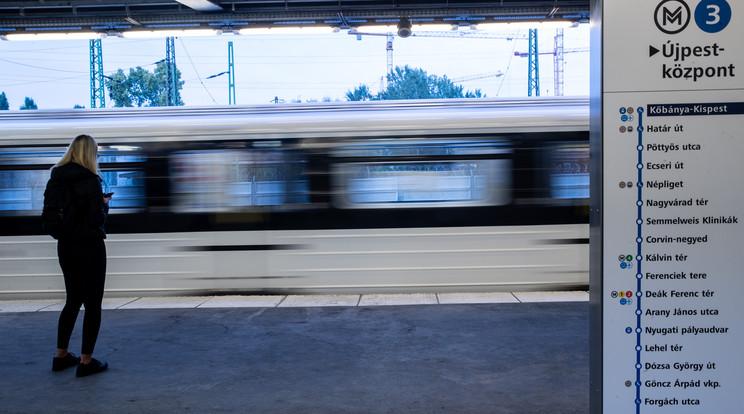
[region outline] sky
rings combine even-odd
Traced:
[[[276,98],[285,102],[300,101],[345,100],[346,93],[364,83],[376,94],[387,71],[386,36],[364,36],[360,39],[342,32],[333,34],[291,35],[239,35],[227,34],[209,37],[179,37],[175,39],[176,62],[185,83],[180,95],[187,106],[228,105],[228,78],[226,74],[212,79],[206,77],[228,70],[228,42],[233,41],[236,95],[236,104],[268,104]],[[497,38],[473,39],[437,37],[395,37],[393,43],[393,66],[409,66],[425,70],[429,75],[446,76],[468,91],[479,89],[488,97],[527,97],[528,59],[513,54],[528,51],[527,30],[513,31],[492,34]],[[18,110],[27,96],[32,98],[40,109],[66,109],[76,105],[90,107],[90,53],[88,40],[0,41],[0,92],[5,92],[12,110]],[[165,38],[129,39],[112,37],[102,39],[104,75],[110,75],[121,68],[126,73],[138,66],[153,72],[156,62],[166,57]],[[589,95],[589,24],[583,24],[576,28],[564,28],[564,96]],[[539,29],[538,36],[540,96],[554,96],[554,29]],[[505,75],[464,81],[458,78],[501,71]],[[112,107],[114,103],[107,98],[106,107]]]

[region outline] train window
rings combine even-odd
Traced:
[[[6,166],[15,165],[47,165],[51,167],[59,161],[66,151],[66,147],[58,147],[54,148],[0,148],[0,165]]]
[[[551,175],[550,179],[551,187],[551,197],[559,199],[582,199],[589,198],[590,179],[589,162],[590,157],[588,144],[564,143],[560,143],[554,145],[551,149]]]
[[[45,148],[0,148],[0,215],[38,215],[43,206],[43,192],[50,175],[50,169],[65,153],[66,147]],[[144,157],[137,147],[101,146],[99,150],[99,164],[105,192],[116,192],[110,205],[112,213],[129,211],[144,207],[144,188],[141,167]]]
[[[171,154],[170,163],[173,196],[172,203],[175,212],[226,211],[238,211],[257,206],[276,206],[290,204],[301,204],[309,202],[309,183],[304,175],[305,161],[294,157],[287,151],[280,149],[231,149],[229,150],[214,150],[184,151]]]
[[[40,214],[43,204],[43,194],[46,183],[49,178],[49,170],[0,170],[0,214],[5,215],[15,215],[17,214],[28,215],[33,211]]]
[[[450,140],[446,141],[401,141],[381,140],[377,142],[352,144],[333,153],[337,161],[334,166],[335,198],[338,205],[347,208],[382,207],[423,207],[469,205],[499,205],[508,203],[511,178],[511,150],[507,142],[497,141]]]
[[[141,165],[146,159],[140,147],[113,145],[99,147],[99,166],[101,173],[104,192],[115,192],[109,204],[111,213],[142,210],[145,205],[145,197],[144,172]]]

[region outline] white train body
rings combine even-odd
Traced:
[[[56,255],[56,241],[42,233],[39,216],[42,188],[52,167],[74,136],[85,133],[98,139],[103,182],[115,194],[108,222],[107,295],[125,296],[233,293],[353,293],[561,289],[588,286],[588,100],[535,98],[524,100],[461,100],[202,108],[166,108],[15,112],[0,115],[0,298],[62,297],[65,291]]]

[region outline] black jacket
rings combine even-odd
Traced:
[[[88,169],[74,162],[71,162],[66,164],[52,169],[51,177],[60,180],[64,183],[69,185],[77,199],[81,201],[81,208],[82,218],[79,229],[75,233],[80,238],[106,238],[106,233],[104,227],[109,208],[107,204],[103,202],[103,193],[101,183],[102,179],[99,176]]]

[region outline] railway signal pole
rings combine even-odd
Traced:
[[[537,29],[529,29],[529,48],[528,55],[529,59],[528,68],[528,96],[533,96],[533,91],[536,96],[540,96],[539,77],[539,67],[538,46]]]
[[[564,38],[563,29],[557,29],[555,38],[554,39],[554,46],[555,54],[553,59],[554,61],[554,96],[563,96],[564,76]]]
[[[90,55],[90,86],[91,108],[104,108],[105,106],[104,80],[102,58],[102,44],[100,39],[91,39],[89,43]]]
[[[233,42],[229,40],[228,45],[228,70],[206,77],[206,79],[210,79],[218,77],[227,74],[228,76],[228,85],[229,105],[236,105],[235,88],[234,58],[233,47]]]
[[[534,55],[553,55],[554,69],[554,96],[563,96],[564,90],[564,57],[566,53],[587,52],[590,50],[584,48],[574,49],[564,49],[564,40],[563,29],[557,29],[556,35],[554,39],[554,50],[549,52],[539,52]],[[530,54],[526,52],[514,52],[514,56],[524,57],[537,58],[536,56],[530,56]],[[533,64],[528,65],[528,71]]]
[[[167,106],[175,106],[178,102],[178,93],[176,71],[175,52],[174,37],[166,37],[166,57],[165,61],[166,65],[166,76],[167,102]]]
[[[229,105],[236,105],[235,86],[235,80],[234,61],[233,42],[229,40],[228,45],[228,66],[229,96]]]

